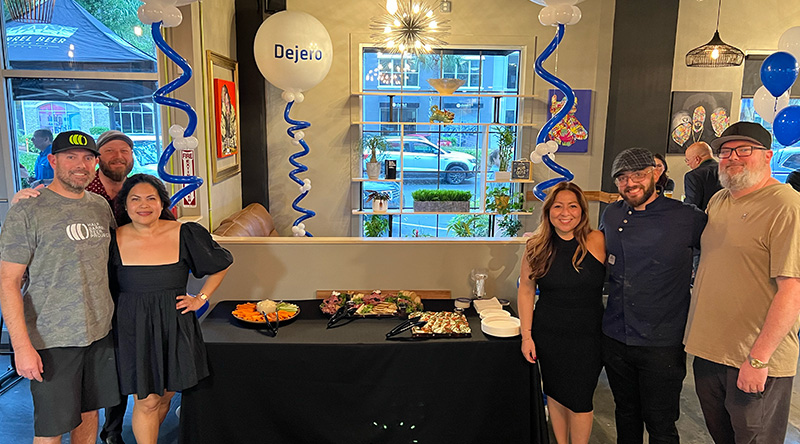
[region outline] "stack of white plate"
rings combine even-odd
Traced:
[[[518,318],[510,316],[510,313],[504,311],[506,315],[495,315],[483,317],[483,311],[481,314],[482,318],[481,325],[481,329],[485,334],[498,337],[512,337],[520,334],[520,321]]]

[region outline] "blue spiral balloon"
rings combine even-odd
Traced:
[[[547,137],[552,128],[560,122],[570,111],[574,105],[575,101],[575,96],[573,90],[563,81],[545,70],[542,65],[544,61],[553,53],[563,38],[565,31],[565,25],[559,23],[555,37],[535,61],[535,73],[562,91],[567,99],[566,103],[561,110],[548,120],[537,135],[537,145],[547,141]],[[545,155],[541,158],[546,166],[563,177],[552,178],[534,185],[533,194],[543,202],[547,196],[544,190],[553,186],[563,181],[570,181],[575,177],[569,170],[558,164],[547,155]]]
[[[310,150],[304,139],[300,139],[299,142],[303,149],[289,157],[289,162],[296,168],[289,173],[289,177],[301,187],[306,184],[295,175],[304,172],[309,168],[295,160],[308,154]],[[293,126],[287,129],[287,133],[293,140],[295,136],[295,132],[305,129],[311,126],[310,122],[293,120],[288,116],[295,101],[287,102],[284,114],[285,121]],[[292,208],[298,212],[303,213],[303,215],[294,221],[293,226],[296,226],[305,220],[317,215],[314,211],[298,206],[299,202],[308,195],[308,191],[303,191],[292,203]],[[306,230],[305,236],[313,237],[313,235]]]
[[[188,115],[189,122],[184,132],[184,137],[192,136],[197,126],[197,115],[191,106],[186,102],[165,96],[171,92],[188,83],[192,76],[192,68],[179,54],[166,43],[161,33],[161,22],[152,23],[151,33],[156,46],[172,61],[182,69],[182,75],[153,93],[153,101],[161,105],[178,108],[182,110]],[[186,185],[171,197],[169,209],[172,208],[186,196],[200,187],[203,183],[203,178],[196,176],[181,176],[169,174],[166,170],[166,166],[175,151],[172,141],[165,149],[160,156],[157,170],[160,178],[166,182]]]

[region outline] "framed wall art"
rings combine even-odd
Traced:
[[[210,117],[208,136],[209,145],[208,156],[211,161],[212,179],[213,183],[217,183],[235,175],[240,172],[240,128],[238,78],[238,65],[236,61],[207,50],[206,52],[208,76],[208,97],[207,101]]]
[[[732,92],[693,92],[673,91],[672,95],[670,128],[667,153],[682,154],[693,143],[701,141],[708,143],[720,136],[729,125],[730,113],[732,101]]]
[[[592,90],[574,90],[576,101],[571,111],[557,124],[551,130],[548,134],[548,139],[559,143],[558,153],[588,153],[588,143],[592,96]],[[548,107],[547,120],[560,111],[566,102],[564,95],[560,90],[552,89],[548,91],[547,105]]]

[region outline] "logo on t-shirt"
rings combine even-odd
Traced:
[[[90,238],[105,237],[109,237],[108,230],[103,228],[100,224],[94,223],[86,224],[78,223],[76,224],[71,224],[66,227],[66,232],[69,239],[73,241],[82,241]]]

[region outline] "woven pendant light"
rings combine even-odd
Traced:
[[[691,50],[687,54],[685,58],[685,62],[688,67],[706,67],[710,68],[738,66],[742,64],[744,60],[744,53],[737,48],[727,44],[722,41],[719,34],[719,21],[721,4],[721,0],[719,0],[716,30],[711,40],[706,44]]]
[[[5,0],[12,20],[24,23],[51,23],[52,19],[54,4],[56,0]]]

